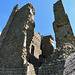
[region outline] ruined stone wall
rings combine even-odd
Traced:
[[[26,63],[24,62],[26,59],[26,55],[24,54],[24,50],[28,50],[25,52],[30,52],[28,51],[29,47],[28,46],[29,46],[33,37],[34,33],[34,29],[35,25],[34,20],[35,9],[33,8],[32,4],[28,4],[24,6],[20,9],[18,9],[17,4],[15,8],[14,6],[14,9],[9,19],[7,24],[2,33],[1,36],[3,38],[2,43],[0,49],[0,68],[5,68],[3,69],[8,68],[15,68],[13,69],[18,68],[25,68],[23,67],[28,68],[24,66],[25,65],[22,65]],[[26,45],[27,44],[27,47]]]
[[[40,66],[38,73],[38,75],[42,75],[40,74],[45,75],[50,75],[48,74],[57,75],[69,75],[73,74],[74,75],[75,70],[74,72],[75,67],[75,63],[74,60],[75,62],[74,57],[75,59],[74,54],[75,54],[74,51],[75,53],[75,48],[72,44],[68,43],[63,44],[65,45],[61,45],[57,50],[56,48],[54,53],[53,51],[53,54],[46,59],[44,63]],[[72,61],[71,62],[71,60],[72,60]]]
[[[34,48],[34,56],[37,58],[39,58],[39,56],[41,53],[40,44],[41,46],[41,38],[40,34],[39,34],[35,31],[34,30],[34,35],[30,45],[30,54],[31,52],[31,48],[33,44]]]
[[[53,55],[48,57],[45,61],[45,63],[43,63],[39,69],[38,75],[42,75],[40,74],[45,75],[51,75],[49,74],[56,75],[63,75],[64,65],[65,61],[64,61],[62,56],[59,55],[62,55],[62,52],[58,50],[55,52],[53,52]]]
[[[3,29],[2,34],[0,40],[2,37],[0,48],[0,59],[1,65],[0,63],[0,68],[5,69],[2,71],[6,70],[5,74],[6,72],[12,74],[15,70],[16,72],[16,68],[18,68],[18,70],[21,69],[21,72],[20,71],[18,72],[18,71],[13,74],[15,74],[20,72],[20,73],[24,73],[22,72],[23,70],[26,71],[25,73],[29,74],[27,75],[31,74],[29,75],[33,74],[37,74],[35,72],[35,67],[39,67],[40,65],[39,60],[39,56],[41,53],[40,44],[41,46],[41,38],[40,34],[35,31],[34,29],[35,25],[34,20],[35,9],[33,8],[32,4],[28,3],[30,4],[28,4],[24,6],[20,9],[18,9],[18,5],[15,6],[7,23],[6,27]],[[34,46],[34,51],[32,55],[32,52],[32,46]],[[9,68],[13,69],[13,70],[12,72]],[[7,71],[8,70],[8,72]]]
[[[36,75],[36,73],[35,73],[35,68],[38,68],[40,64],[39,63],[38,61],[39,61],[39,55],[41,55],[42,50],[41,52],[40,45],[41,45],[41,37],[40,34],[37,33],[34,29],[34,35],[30,45],[30,58],[32,62],[31,63],[29,63],[29,65],[28,65],[28,75]],[[32,54],[32,46],[34,46],[34,54]],[[38,61],[37,61],[38,60]]]

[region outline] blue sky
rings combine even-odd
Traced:
[[[12,11],[13,7],[17,4],[19,4],[19,8],[20,8],[24,5],[28,3],[32,3],[36,11],[36,13],[34,17],[35,21],[35,26],[36,24],[35,30],[41,34],[42,35],[50,35],[51,34],[54,38],[55,35],[54,34],[53,25],[52,24],[54,20],[53,5],[57,0],[1,0],[0,5],[0,32],[2,32],[2,31],[5,26]],[[75,0],[62,0],[65,10],[68,15],[70,22],[75,36]]]

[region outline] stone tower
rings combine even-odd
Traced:
[[[54,5],[54,12],[55,20],[53,24],[53,26],[55,34],[56,40],[56,45],[57,47],[63,44],[64,43],[68,43],[66,42],[72,43],[72,40],[74,36],[73,37],[73,32],[71,26],[67,15],[64,9],[62,2],[62,0],[57,1]]]

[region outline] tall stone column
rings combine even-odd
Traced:
[[[57,75],[70,75],[67,73],[68,74],[63,74],[65,69],[65,73],[67,68],[65,66],[65,62],[68,57],[70,54],[75,52],[74,43],[73,39],[74,39],[73,31],[72,30],[69,19],[64,9],[62,2],[62,0],[58,0],[54,5],[54,13],[55,21],[53,22],[53,26],[55,34],[56,42],[57,49],[55,53],[56,56],[54,57],[57,57],[55,63],[57,63],[56,66],[58,63],[59,69],[57,71]]]
[[[54,6],[53,10],[54,8],[54,13],[55,21],[53,22],[53,26],[55,34],[56,42],[56,46],[58,47],[64,43],[68,43],[66,42],[72,43],[72,40],[74,36],[73,37],[73,32],[71,26],[67,15],[64,9],[62,2],[62,0],[58,0],[54,5]]]

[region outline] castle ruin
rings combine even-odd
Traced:
[[[53,23],[54,33],[55,31],[56,46],[56,50],[54,47],[54,39],[51,35],[43,36],[42,36],[34,30],[35,26],[34,18],[35,12],[35,10],[31,3],[29,3],[24,6],[20,9],[18,9],[18,4],[14,7],[7,23],[1,34],[0,39],[0,75],[75,75],[75,38],[73,34],[72,28],[71,27],[69,19],[65,11],[61,0],[59,0],[54,4],[53,8],[54,12],[55,20]]]

